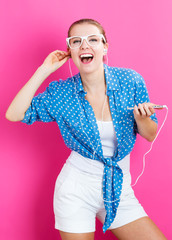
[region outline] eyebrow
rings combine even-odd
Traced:
[[[93,33],[95,34],[90,34],[83,36],[81,36],[77,35],[68,37],[68,38],[73,37],[82,37],[94,35],[101,35],[103,34],[99,34]]]

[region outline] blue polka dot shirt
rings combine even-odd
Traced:
[[[103,182],[103,196],[106,213],[105,220],[103,226],[104,234],[114,220],[118,209],[123,181],[123,173],[121,168],[119,167],[118,162],[131,152],[134,146],[136,140],[136,136],[138,132],[137,125],[134,118],[133,110],[128,110],[127,107],[133,107],[139,103],[150,102],[147,89],[143,77],[135,71],[127,68],[113,67],[104,64],[104,70],[107,87],[106,93],[109,98],[109,102],[112,119],[117,138],[117,146],[112,157],[104,157],[98,128],[94,112],[92,107],[86,99],[84,98],[87,93],[84,89],[82,83],[80,73],[66,79],[67,80],[52,81],[43,93],[40,93],[36,96],[34,96],[28,109],[25,114],[24,118],[21,122],[31,125],[36,121],[49,122],[55,121],[58,125],[64,141],[67,147],[77,152],[83,156],[104,163]],[[149,117],[158,124],[156,115],[155,113]],[[97,148],[95,152],[94,145]]]

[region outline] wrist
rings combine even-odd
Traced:
[[[146,116],[148,117],[145,117],[135,118],[136,122],[144,122],[152,120],[149,118],[151,117]]]
[[[50,72],[49,68],[47,68],[47,66],[42,64],[42,65],[38,67],[38,72],[39,72],[47,77],[51,74],[51,70]]]
[[[135,119],[137,126],[141,126],[149,124],[151,121],[150,117],[147,117],[143,118],[135,118]]]

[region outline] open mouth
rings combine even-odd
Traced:
[[[80,58],[82,62],[82,63],[86,64],[92,62],[92,61],[94,57],[92,54],[82,54],[81,53]]]

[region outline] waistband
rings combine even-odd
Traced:
[[[104,163],[99,161],[88,158],[87,158],[83,156],[77,152],[76,151],[72,151],[68,158],[67,157],[66,163],[70,164],[81,171],[84,172],[92,174],[99,176],[101,176],[103,175],[104,167]],[[123,172],[123,174],[128,174],[130,171],[130,154],[127,155],[127,156],[120,161],[118,163]]]

